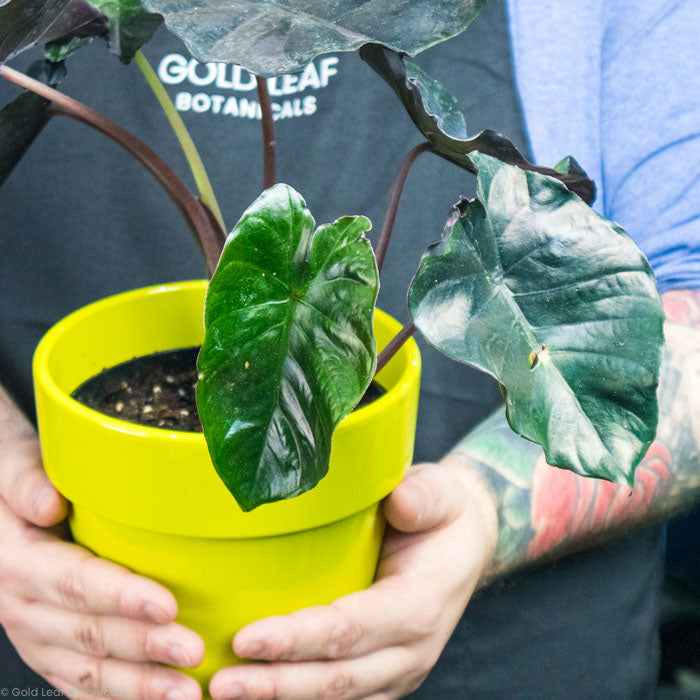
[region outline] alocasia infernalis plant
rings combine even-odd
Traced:
[[[185,2],[181,0],[51,0],[8,0],[0,6],[0,62],[42,42],[54,66],[95,37],[104,37],[114,53],[127,63],[133,56],[167,109],[167,101],[138,50],[164,18],[168,28],[183,39],[198,60],[238,63],[257,74],[265,142],[265,190],[226,237],[212,191],[200,184],[201,199],[191,194],[151,150],[115,125],[54,89],[61,74],[54,67],[46,77],[47,86],[0,64],[0,74],[30,89],[0,112],[0,182],[7,176],[48,120],[57,114],[73,117],[98,128],[135,155],[170,193],[199,239],[213,274],[205,306],[206,337],[199,358],[198,405],[215,469],[244,510],[305,492],[326,474],[333,430],[358,402],[377,370],[415,329],[446,355],[492,374],[502,386],[508,420],[514,431],[543,446],[549,463],[581,474],[632,483],[636,466],[654,437],[657,419],[656,393],[661,355],[663,315],[652,272],[644,256],[620,227],[593,211],[594,184],[570,155],[551,168],[530,163],[505,135],[490,130],[469,134],[469,116],[443,85],[406,57],[464,30],[477,14],[483,1],[423,0],[398,13],[388,0],[362,4],[289,1]],[[375,255],[365,235],[371,225],[363,216],[347,217],[316,228],[300,193],[274,182],[272,122],[264,77],[300,70],[316,55],[359,48],[361,56],[391,87],[426,140],[409,154],[399,175]],[[371,329],[379,277],[404,179],[414,159],[428,151],[479,177],[475,200],[460,199],[450,212],[441,241],[426,251],[407,296],[412,322],[378,359]],[[209,185],[194,154],[190,159],[198,181]],[[172,109],[170,119],[184,144],[184,127]]]

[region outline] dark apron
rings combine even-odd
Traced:
[[[115,145],[79,124],[55,118],[0,192],[0,379],[31,416],[30,356],[44,329],[68,312],[99,297],[143,285],[204,276],[199,251],[171,202],[150,177]],[[438,664],[416,698],[579,698],[644,697],[654,686],[657,662],[656,612],[661,562],[659,530],[652,529],[506,580],[476,595]],[[368,214],[378,235],[391,182],[405,153],[422,139],[390,90],[355,54],[342,54],[337,63],[316,61],[317,72],[303,92],[294,92],[300,83],[277,81],[280,118],[276,124],[279,159],[278,178],[301,191],[319,224],[347,214]],[[244,75],[230,70],[217,77],[202,67],[189,79],[182,73],[185,51],[179,41],[162,30],[144,51],[155,68],[171,53],[168,92],[189,110],[182,114],[208,168],[229,228],[260,191],[261,127],[249,105],[256,97]],[[419,55],[416,62],[454,91],[468,108],[470,134],[488,127],[506,133],[524,153],[528,149],[512,74],[505,10],[501,1],[491,1],[467,33]],[[423,250],[438,239],[451,204],[461,195],[474,196],[474,177],[434,156],[422,155],[408,179],[383,275],[379,305],[406,321],[405,293]],[[162,114],[135,66],[124,68],[97,43],[70,59],[63,90],[102,111],[143,138],[186,177],[188,168]],[[422,342],[423,376],[415,459],[436,460],[501,401],[493,379],[443,357]],[[42,686],[3,638],[0,676],[7,687]],[[33,58],[23,54],[14,64],[23,70]],[[0,86],[0,104],[14,92],[4,84]]]

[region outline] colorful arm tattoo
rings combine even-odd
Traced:
[[[486,481],[498,506],[499,516],[499,539],[489,574],[503,573],[543,558],[567,552],[631,526],[664,518],[700,500],[700,291],[675,290],[664,293],[666,348],[659,389],[659,425],[656,439],[637,469],[634,488],[585,477],[547,465],[540,446],[516,436],[508,426],[502,409],[490,416],[456,446],[452,453],[462,456]]]

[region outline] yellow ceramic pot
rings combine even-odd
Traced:
[[[377,378],[388,391],[380,399],[346,417],[334,434],[329,474],[312,490],[296,498],[260,507],[244,514],[214,471],[202,434],[143,427],[106,416],[73,400],[69,395],[86,380],[107,367],[158,351],[199,345],[203,337],[202,314],[206,282],[186,282],[136,290],[101,300],[69,315],[50,330],[38,346],[33,363],[39,428],[45,468],[55,485],[72,503],[70,522],[75,540],[98,554],[167,585],[179,601],[179,622],[199,632],[206,644],[205,662],[191,674],[205,687],[215,671],[237,661],[230,644],[236,631],[255,619],[327,602],[372,583],[384,525],[377,504],[399,483],[412,459],[420,369],[418,346],[410,339]],[[374,330],[380,349],[399,331],[399,323],[377,310]]]

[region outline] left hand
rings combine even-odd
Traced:
[[[268,662],[229,667],[216,673],[209,686],[214,700],[252,699],[307,700],[314,698],[399,698],[418,687],[437,660],[461,616],[494,550],[497,530],[496,511],[489,493],[471,474],[460,458],[451,456],[439,464],[416,465],[384,504],[388,524],[376,581],[369,589],[347,595],[326,606],[311,607],[288,615],[267,618],[248,625],[236,635],[232,645],[237,656]]]

